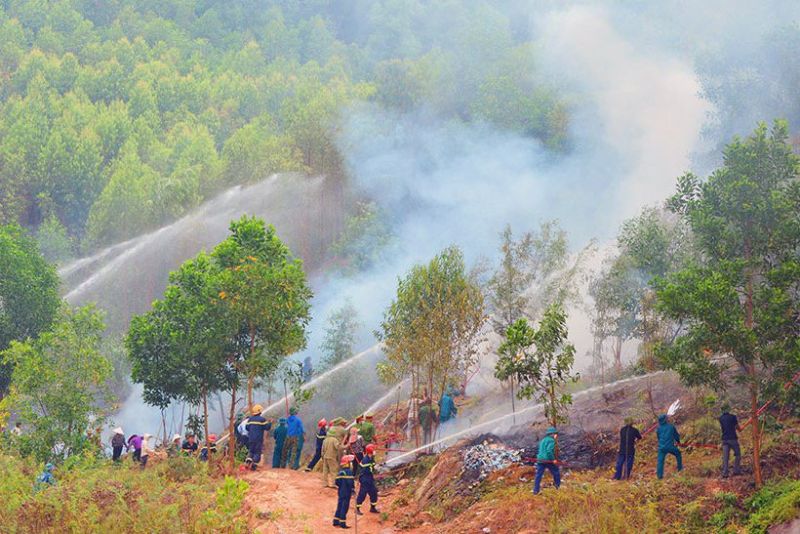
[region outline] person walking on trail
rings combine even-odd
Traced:
[[[722,413],[719,418],[719,422],[721,427],[722,453],[722,478],[728,478],[729,474],[729,460],[731,449],[734,454],[733,476],[741,475],[741,453],[738,439],[737,430],[741,430],[738,424],[737,416],[730,413],[730,406],[726,404],[722,408]]]
[[[167,454],[168,458],[174,458],[180,455],[181,447],[181,438],[179,434],[175,434],[172,438],[171,444],[167,447]]]
[[[341,467],[336,478],[335,483],[338,489],[338,495],[337,506],[333,521],[333,526],[346,529],[350,528],[346,523],[346,518],[355,485],[354,476],[350,466],[354,459],[353,455],[344,455],[340,462]]]
[[[148,433],[145,433],[142,439],[141,451],[140,460],[140,466],[143,470],[145,468],[149,458],[149,454],[154,451],[155,447],[154,443],[154,439],[152,435]]]
[[[360,485],[356,501],[356,515],[363,515],[360,508],[366,497],[369,496],[370,500],[370,513],[380,513],[376,506],[378,499],[378,494],[374,476],[375,465],[374,461],[375,447],[373,444],[368,444],[365,449],[365,454],[360,464],[360,469],[358,477]]]
[[[287,433],[286,418],[279,418],[278,425],[273,431],[272,436],[275,442],[273,450],[272,467],[275,468],[281,468],[286,466],[282,464],[282,457]]]
[[[198,445],[195,436],[191,433],[187,433],[186,437],[181,446],[181,450],[185,455],[192,456],[196,453],[198,449]]]
[[[290,416],[287,420],[287,434],[281,458],[281,467],[288,467],[295,469],[299,468],[299,457],[297,466],[294,465],[295,456],[300,451],[300,439],[304,433],[304,431],[301,419],[297,416],[298,408],[293,406],[290,410]]]
[[[340,461],[341,443],[339,438],[339,434],[336,430],[339,426],[333,426],[324,438],[322,446],[322,473],[323,483],[325,487],[335,487],[334,483],[336,475],[338,471]]]
[[[269,432],[271,425],[261,414],[263,407],[257,403],[252,408],[246,427],[248,438],[248,455],[245,462],[246,466],[255,471],[261,460],[265,432]]]
[[[624,420],[624,425],[620,431],[620,444],[614,477],[615,481],[622,479],[626,480],[630,478],[635,456],[635,442],[642,439],[641,433],[633,425],[633,419],[629,417]]]
[[[557,463],[556,452],[556,448],[558,432],[554,426],[547,429],[545,437],[540,441],[537,456],[536,471],[533,491],[534,495],[539,494],[541,487],[541,481],[545,470],[549,470],[553,478],[555,488],[559,488],[561,480],[559,467]]]
[[[132,460],[137,463],[141,462],[142,447],[142,443],[143,439],[140,435],[135,434],[128,438],[128,450],[133,449]]]
[[[658,419],[659,425],[657,429],[658,446],[657,467],[656,473],[658,479],[662,479],[663,475],[665,458],[669,454],[675,456],[677,463],[677,471],[683,470],[681,453],[675,444],[680,445],[680,437],[676,427],[669,422],[667,414],[661,414]]]
[[[313,470],[322,457],[322,446],[327,434],[327,421],[323,418],[318,421],[318,428],[315,439],[316,439],[315,446],[315,453],[308,465],[304,469],[305,472],[309,472]]]
[[[125,446],[125,438],[123,430],[121,427],[118,427],[113,430],[113,435],[111,440],[112,454],[112,462],[120,462],[121,458],[122,451]]]
[[[457,408],[448,389],[442,396],[439,403],[439,419],[440,423],[445,423],[453,418],[457,416]]]
[[[375,435],[375,427],[373,421],[373,414],[365,414],[364,418],[365,420],[361,426],[359,432],[362,436],[367,444],[374,443]]]

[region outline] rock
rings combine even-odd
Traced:
[[[492,531],[491,530],[489,527],[484,527],[482,530],[483,533],[488,534]]]

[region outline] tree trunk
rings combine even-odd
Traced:
[[[621,336],[616,336],[614,342],[613,351],[614,349],[614,362],[615,372],[619,373],[622,368],[621,358],[622,340]]]
[[[253,390],[255,377],[253,372],[251,370],[248,374],[247,389],[247,394],[248,412],[252,412],[253,402]],[[250,354],[249,352],[251,366],[254,361],[255,345],[255,330],[252,324],[249,324],[250,348]]]
[[[748,368],[748,373],[750,380],[751,418],[752,426],[754,482],[757,488],[761,487],[763,483],[760,461],[760,448],[761,444],[760,431],[758,417],[758,398],[759,392],[756,365],[757,354],[752,354],[750,364]],[[745,312],[744,324],[746,328],[752,331],[754,327],[754,310],[753,295],[754,291],[753,282],[753,273],[749,262],[751,256],[749,243],[745,241],[744,252],[746,263]]]
[[[206,445],[208,449],[207,455],[208,453],[209,464],[211,460],[211,456],[209,444],[209,431],[208,424],[209,426],[208,415],[208,395],[206,390],[204,389],[202,393],[203,404],[204,426],[204,437]]]
[[[235,413],[236,399],[236,389],[237,391],[235,381],[232,386],[231,397],[231,402],[229,415],[230,417],[228,434],[229,433],[228,443],[229,461],[229,467],[230,473],[233,473],[235,468]]]
[[[514,380],[513,373],[510,378],[511,392],[512,419],[514,425],[515,423],[516,425],[515,410],[515,405],[514,384]]]

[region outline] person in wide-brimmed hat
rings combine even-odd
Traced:
[[[115,462],[119,462],[121,458],[122,451],[125,446],[125,438],[123,430],[121,427],[116,427],[118,428],[113,429],[113,435],[111,440],[112,454],[112,460]]]

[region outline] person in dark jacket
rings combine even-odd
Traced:
[[[346,529],[350,528],[346,523],[346,518],[355,485],[354,476],[350,466],[354,460],[354,456],[350,455],[344,455],[340,461],[340,470],[336,478],[335,483],[338,489],[338,495],[337,506],[332,526]]]
[[[198,444],[194,435],[190,433],[186,435],[186,439],[182,442],[181,448],[182,452],[187,455],[192,456],[197,452],[198,448]]]
[[[125,446],[125,438],[123,430],[121,427],[118,427],[113,430],[114,434],[111,440],[112,452],[112,460],[115,462],[119,462],[121,458],[122,451]]]
[[[215,454],[217,451],[217,438],[216,434],[211,433],[208,437],[206,444],[200,449],[199,457],[200,461],[209,461],[209,456]]]
[[[676,445],[680,445],[680,436],[675,426],[669,423],[667,414],[661,414],[658,419],[659,425],[657,429],[658,444],[657,467],[657,478],[662,480],[665,459],[668,454],[675,456],[677,463],[677,470],[681,471],[683,467],[681,453]]]
[[[279,418],[278,425],[273,431],[272,436],[275,442],[274,444],[272,466],[274,468],[281,468],[286,466],[282,462],[283,451],[287,433],[286,418]]]
[[[719,418],[719,422],[721,427],[722,453],[722,478],[728,478],[729,474],[729,460],[731,449],[734,454],[734,465],[733,472],[734,476],[741,475],[741,454],[738,439],[737,430],[742,430],[739,426],[737,417],[729,412],[730,408],[727,404],[722,407],[722,413]]]
[[[261,414],[263,407],[257,404],[253,406],[251,412],[252,414],[247,423],[246,428],[248,436],[248,456],[245,463],[251,470],[255,471],[261,460],[264,438],[264,433],[270,431],[271,425]]]
[[[533,490],[534,496],[540,492],[541,482],[545,470],[549,470],[553,477],[555,488],[560,488],[560,471],[556,454],[556,442],[558,435],[557,429],[554,426],[547,429],[545,437],[540,442],[537,457],[536,471]]]
[[[304,471],[308,472],[313,470],[322,457],[322,448],[324,440],[327,434],[327,421],[323,418],[318,423],[318,428],[316,436],[316,444],[315,453],[308,465],[305,467]]]
[[[376,506],[378,498],[378,494],[374,476],[375,465],[374,460],[375,446],[372,444],[368,444],[365,449],[365,454],[359,464],[360,468],[359,473],[359,481],[360,485],[356,501],[356,515],[363,515],[360,509],[360,507],[368,495],[370,499],[370,513],[380,513]]]
[[[616,465],[614,479],[618,480],[623,479],[629,479],[634,462],[635,450],[635,442],[642,439],[640,432],[634,427],[632,418],[626,418],[623,426],[620,431],[620,445]]]

